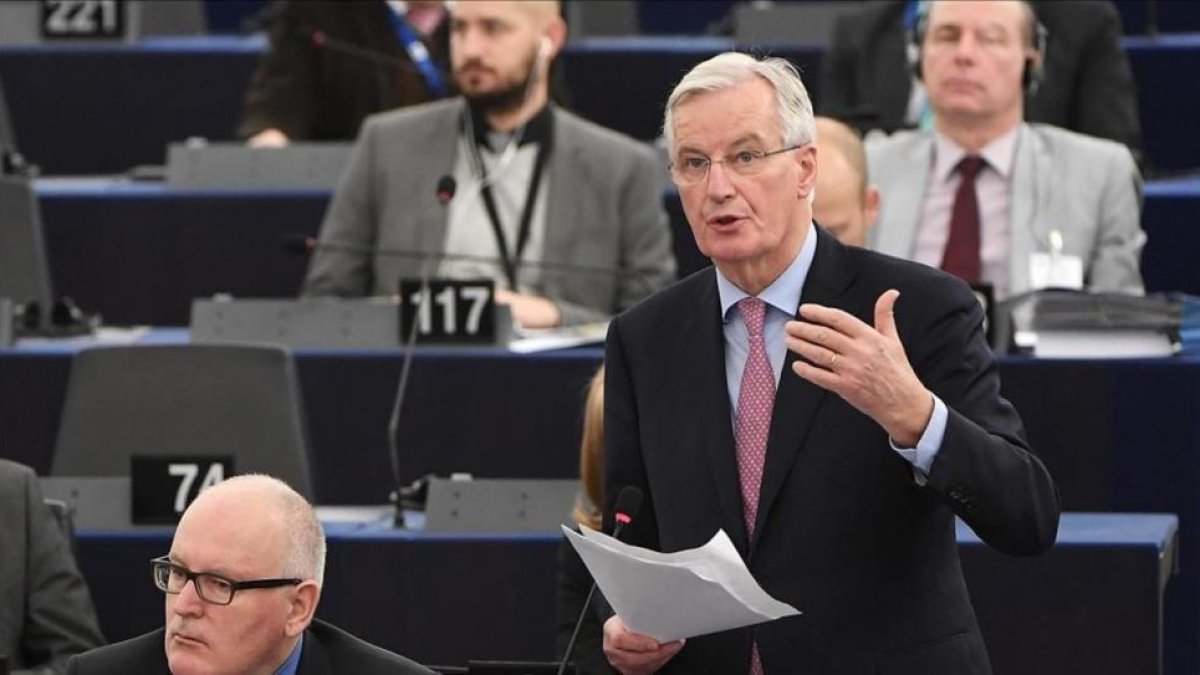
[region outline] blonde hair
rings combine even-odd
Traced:
[[[576,523],[598,530],[601,525],[601,516],[598,505],[602,503],[602,481],[604,443],[603,426],[604,390],[604,366],[602,365],[593,376],[589,385],[585,405],[579,463],[582,491],[577,500],[573,512],[573,518]]]

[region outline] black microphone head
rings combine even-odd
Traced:
[[[644,498],[644,494],[640,488],[633,486],[625,486],[620,491],[617,498],[614,509],[614,518],[620,524],[627,524],[637,517],[643,504]]]
[[[298,233],[290,233],[282,236],[281,240],[284,250],[291,254],[308,255],[315,247],[315,240],[311,237]]]
[[[455,195],[457,186],[455,178],[451,175],[442,175],[437,182],[436,195],[439,202],[444,205],[449,203]]]

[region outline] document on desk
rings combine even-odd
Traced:
[[[765,622],[800,613],[797,609],[768,595],[753,578],[725,532],[721,529],[703,547],[665,554],[627,544],[581,525],[582,535],[564,526],[563,530],[589,570],[606,599],[630,630],[666,642]]]

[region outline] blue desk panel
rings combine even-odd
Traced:
[[[425,663],[460,666],[467,658],[552,659],[557,535],[438,535],[381,529],[378,525],[355,530],[343,524],[329,527],[329,552],[326,585],[318,615],[360,636]],[[1159,673],[1163,587],[1168,581],[1176,524],[1174,516],[1067,514],[1060,529],[1060,543],[1040,558],[1012,558],[987,549],[966,528],[960,528],[960,552],[972,597],[997,675]],[[79,533],[80,564],[89,582],[107,638],[117,641],[161,626],[163,618],[163,595],[149,582],[148,560],[169,550],[170,529],[158,528],[141,531],[87,531]]]
[[[231,139],[247,85],[265,41],[261,36],[243,37],[213,36],[196,38],[152,39],[129,45],[18,47],[0,47],[0,77],[4,82],[21,151],[50,176],[124,172],[134,165],[163,163],[166,143],[196,136]],[[677,37],[588,38],[568,44],[561,59],[572,107],[585,117],[644,140],[658,136],[663,105],[672,87],[691,66],[708,57],[736,46],[729,38]],[[1139,90],[1139,109],[1147,155],[1158,169],[1179,170],[1197,167],[1192,120],[1200,119],[1200,89],[1187,85],[1200,70],[1200,36],[1185,34],[1156,38],[1123,38]],[[819,109],[821,49],[802,45],[752,45],[750,49],[791,59],[800,69]]]
[[[225,292],[240,297],[290,297],[299,291],[307,260],[284,251],[281,238],[289,233],[317,234],[329,196],[326,191],[186,191],[169,189],[162,184],[95,178],[91,179],[41,179],[36,184],[43,215],[52,280],[58,293],[72,297],[84,310],[100,313],[108,324],[186,325],[192,299]],[[1148,290],[1178,290],[1200,295],[1200,267],[1194,263],[1200,244],[1200,178],[1150,182],[1147,186],[1143,222],[1149,238],[1141,264]],[[670,215],[676,259],[682,276],[708,264],[697,250],[674,190],[666,191],[663,200]]]
[[[1172,660],[1186,666],[1171,673],[1194,674],[1200,661],[1196,638],[1200,633],[1200,356],[1170,359],[1110,361],[1041,361],[1011,357],[1000,362],[1004,393],[1023,415],[1031,442],[1056,479],[1064,507],[1071,510],[1162,512],[1180,514],[1181,573],[1167,594],[1167,651]],[[586,381],[603,356],[599,349],[579,349],[525,357],[491,349],[455,350],[424,348],[418,354],[400,437],[405,481],[432,472],[472,471],[483,477],[574,477]],[[298,351],[297,362],[315,457],[316,496],[321,503],[379,503],[392,488],[385,430],[401,362],[398,350],[374,352]],[[0,351],[0,455],[30,464],[43,473],[48,470],[72,355],[79,347],[73,344],[33,346]],[[150,335],[154,340],[183,341],[184,331],[157,331]]]

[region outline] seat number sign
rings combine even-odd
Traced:
[[[133,455],[131,459],[132,521],[136,524],[166,524],[178,522],[181,515],[203,490],[213,486],[234,475],[234,464],[232,456],[167,456]]]
[[[44,39],[71,39],[75,38],[108,39],[122,39],[125,35],[125,26],[126,8],[125,0],[41,0],[41,32]]]
[[[453,343],[474,344],[494,344],[496,335],[495,321],[494,282],[489,279],[459,280],[445,279],[431,279],[424,282],[417,279],[402,279],[399,284],[400,306],[400,341],[406,342],[415,323],[417,342],[443,344]]]

